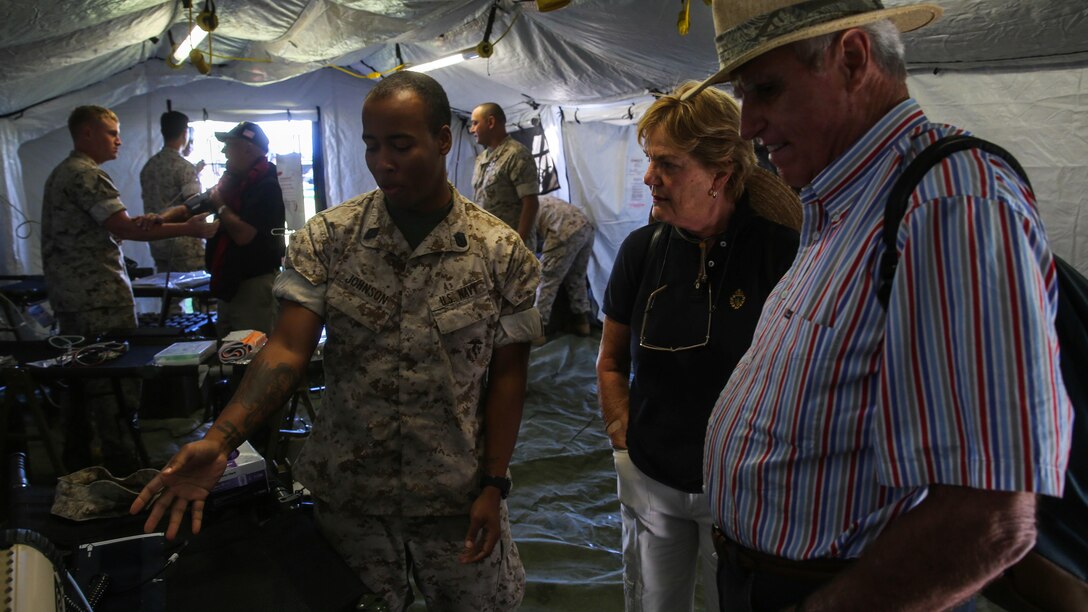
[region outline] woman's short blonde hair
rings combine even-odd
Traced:
[[[705,167],[714,171],[731,170],[732,174],[726,186],[726,195],[737,202],[746,190],[749,194],[749,203],[755,213],[772,221],[797,230],[801,227],[802,215],[800,201],[796,193],[774,174],[758,166],[752,143],[740,137],[740,106],[727,94],[717,89],[707,88],[685,100],[679,99],[683,93],[697,86],[694,80],[681,85],[671,94],[660,98],[651,105],[638,123],[638,139],[643,146],[651,131],[674,147],[687,152]]]
[[[747,180],[757,163],[752,143],[740,137],[740,107],[726,92],[713,88],[707,88],[686,100],[680,100],[681,94],[699,85],[694,81],[687,81],[670,94],[657,99],[647,110],[638,123],[638,140],[643,145],[651,132],[666,140],[673,146],[690,154],[700,163],[713,171],[733,170],[726,188],[726,193],[736,201],[743,193]]]

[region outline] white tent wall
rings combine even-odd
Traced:
[[[12,16],[0,45],[11,61],[0,74],[4,112],[28,109],[0,120],[0,194],[37,221],[43,178],[68,149],[62,130],[68,111],[79,103],[96,103],[122,110],[123,158],[106,165],[133,211],[142,209],[135,175],[140,163],[158,148],[156,121],[168,98],[196,118],[195,110],[322,108],[327,192],[330,205],[375,186],[365,168],[359,135],[361,99],[372,83],[318,67],[329,61],[356,70],[387,70],[397,64],[395,42],[407,62],[422,61],[476,44],[481,38],[492,2],[483,0],[425,3],[403,0],[364,4],[331,0],[264,1],[222,7],[220,50],[270,59],[272,63],[217,62],[212,78],[199,76],[191,67],[171,71],[164,63],[164,28],[172,22],[175,36],[185,28],[182,13],[166,16],[174,2],[108,3],[78,0],[65,8],[47,2],[34,9],[0,0]],[[445,88],[455,109],[463,113],[484,100],[502,103],[513,126],[539,114],[560,166],[561,196],[586,210],[600,228],[590,281],[599,300],[616,250],[626,231],[643,223],[646,215],[629,201],[638,187],[632,160],[641,157],[628,116],[639,117],[649,89],[666,90],[683,80],[707,76],[716,64],[709,7],[694,2],[689,36],[676,34],[676,4],[649,0],[576,0],[559,12],[539,13],[527,2],[501,1],[491,40],[497,42],[495,56],[432,72]],[[946,18],[905,38],[913,68],[940,66],[941,74],[913,72],[911,88],[933,119],[958,124],[1009,148],[1027,166],[1039,193],[1039,205],[1057,251],[1088,272],[1088,246],[1080,220],[1088,191],[1085,68],[1087,53],[1088,8],[1079,0],[1000,1],[940,0]],[[21,215],[6,207],[0,213],[0,241],[16,243],[0,260],[0,273],[40,271],[36,231],[29,241],[16,238]],[[449,160],[450,177],[463,193],[470,194],[474,139],[454,123],[454,150]],[[125,43],[82,44],[112,36],[102,23],[141,22],[123,27]],[[237,84],[274,81],[310,70],[317,71],[258,89]],[[146,246],[125,245],[146,263]],[[100,56],[78,49],[111,49]],[[54,141],[33,142],[56,130]],[[144,36],[159,36],[158,48]],[[557,128],[560,103],[565,121]],[[890,6],[911,0],[886,0]]]
[[[10,245],[10,248],[0,248],[0,274],[15,274],[26,273],[31,262],[30,243],[37,239],[38,233],[33,222],[38,218],[30,217],[25,206],[26,198],[23,186],[23,174],[22,167],[18,160],[19,141],[18,132],[10,121],[0,121],[0,192],[0,245]],[[5,201],[11,205],[4,205]]]
[[[19,153],[23,145],[56,130],[63,130],[69,112],[76,106],[92,100],[101,105],[110,106],[151,90],[156,86],[167,86],[173,83],[181,83],[194,79],[190,75],[165,70],[161,63],[139,65],[123,72],[120,76],[105,80],[76,92],[43,102],[30,109],[0,120],[0,164],[3,168],[4,181],[0,183],[0,204],[9,203],[0,214],[0,235],[4,238],[2,244],[11,244],[14,258],[0,258],[0,274],[18,274],[39,273],[41,269],[39,250],[40,232],[37,225],[19,225],[26,220],[40,223],[40,184],[37,192],[28,193],[24,186],[36,183],[32,178],[29,183]],[[71,148],[70,141],[56,159],[57,163]]]
[[[957,71],[917,72],[908,76],[908,86],[931,120],[956,125],[1006,148],[1017,157],[1031,178],[1037,197],[1038,207],[1054,251],[1088,276],[1088,68],[1054,69],[1014,71]],[[647,222],[649,207],[648,189],[640,185],[647,164],[637,141],[635,125],[626,116],[638,119],[649,104],[645,102],[578,109],[564,107],[566,121],[563,125],[572,201],[586,208],[597,229],[589,276],[593,296],[601,303],[614,258],[625,236]]]
[[[908,79],[909,88],[931,120],[956,125],[1004,147],[1015,156],[1029,175],[1037,198],[1037,204],[1054,251],[1088,276],[1088,68],[1001,72],[983,71],[946,71],[914,73]]]
[[[570,189],[570,200],[581,205],[597,229],[588,274],[593,296],[598,304],[603,304],[604,293],[615,258],[620,246],[629,233],[647,222],[650,209],[649,190],[641,184],[647,165],[645,157],[637,142],[635,125],[614,125],[606,122],[578,123],[568,121],[563,124],[564,145]]]
[[[119,117],[123,142],[118,159],[104,164],[104,168],[112,177],[130,214],[135,215],[144,212],[138,175],[142,166],[162,145],[158,122],[170,99],[173,108],[189,115],[191,120],[201,120],[205,108],[210,119],[234,121],[247,117],[255,120],[286,118],[286,110],[309,112],[306,118],[316,116],[314,110],[320,106],[326,159],[326,186],[329,202],[334,203],[377,186],[365,168],[361,138],[361,102],[373,82],[357,80],[332,70],[312,72],[281,83],[258,87],[217,79],[199,79],[181,86],[162,87],[111,106]],[[25,143],[18,149],[23,181],[22,208],[30,218],[40,220],[43,188],[47,176],[72,148],[68,129],[60,128]],[[40,231],[36,232],[23,246],[22,272],[40,272]],[[147,243],[129,241],[122,246],[125,254],[144,265],[151,265]],[[83,103],[108,103],[72,94],[67,109]],[[123,74],[111,80],[127,80],[135,75]]]
[[[257,87],[219,79],[200,79],[181,86],[164,87],[111,106],[120,119],[123,144],[118,159],[104,164],[104,169],[112,176],[131,215],[144,212],[138,173],[147,159],[162,147],[158,123],[169,99],[173,108],[189,115],[191,120],[201,120],[206,109],[209,118],[224,121],[286,119],[289,108],[295,117],[312,119],[320,107],[324,155],[327,202],[330,206],[377,187],[365,165],[361,118],[362,101],[375,82],[356,79],[333,70],[322,70],[271,85]],[[62,126],[12,148],[18,154],[4,155],[3,175],[9,199],[29,218],[40,221],[44,183],[50,172],[72,148],[68,130]],[[454,147],[449,158],[450,178],[462,193],[471,194],[472,167],[478,151],[473,138],[455,117]],[[22,227],[14,249],[5,252],[2,273],[41,273],[40,230]],[[147,243],[129,241],[122,246],[125,254],[143,265],[152,265]],[[1,120],[0,129],[17,134],[2,140],[4,148],[19,141],[19,121]],[[23,217],[5,206],[0,221],[13,231]],[[65,109],[92,102],[79,94],[72,94]],[[67,111],[54,119],[63,126]],[[130,79],[134,75],[119,75],[115,80]],[[33,133],[41,122],[37,120],[29,131]]]
[[[1088,222],[1081,221],[1088,204],[1088,146],[1088,70],[1082,68],[1002,72],[927,72],[911,74],[908,85],[932,119],[965,127],[1010,149],[1033,176],[1041,213],[1057,253],[1088,273]],[[211,118],[239,119],[238,110],[269,111],[321,108],[329,205],[376,187],[364,164],[360,112],[362,99],[373,84],[326,69],[260,88],[220,79],[203,79],[138,96],[114,107],[121,114],[124,145],[119,159],[105,166],[117,182],[127,206],[136,213],[142,211],[138,181],[139,166],[161,146],[156,122],[167,101],[197,120],[208,107]],[[533,117],[540,117],[557,161],[562,189],[554,194],[583,208],[598,229],[589,277],[594,296],[600,304],[617,248],[629,232],[646,222],[649,202],[637,196],[646,163],[636,141],[634,123],[649,103],[642,99],[620,104],[586,107],[563,107],[561,123],[559,107],[521,108],[511,115],[510,129],[527,125]],[[18,163],[3,163],[4,186],[30,219],[40,219],[41,191],[47,174],[71,147],[66,130],[60,128],[19,148]],[[471,196],[472,165],[479,150],[461,118],[454,117],[454,146],[449,159],[450,178],[462,193]],[[4,269],[23,273],[40,271],[38,231],[5,254]],[[126,254],[145,265],[150,263],[145,243],[126,243]],[[0,219],[11,231],[21,218],[6,209]],[[3,120],[0,127],[9,133],[20,121]],[[489,92],[477,92],[472,99],[487,100]],[[13,139],[3,138],[5,148]]]

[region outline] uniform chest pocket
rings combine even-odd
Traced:
[[[392,316],[396,305],[393,300],[384,295],[370,296],[353,293],[335,283],[330,283],[326,295],[326,303],[329,310],[329,325],[335,325],[336,316],[333,311],[340,313],[373,332],[377,332],[384,328]]]
[[[447,305],[442,305],[442,296],[429,299],[429,307],[439,332],[444,335],[462,330],[476,323],[488,320],[497,315],[497,308],[487,295],[481,295],[459,303]]]

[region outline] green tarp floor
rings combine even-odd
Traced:
[[[599,335],[584,338],[566,334],[532,350],[528,376],[528,389],[521,430],[510,470],[514,485],[508,500],[513,534],[526,569],[527,587],[522,611],[623,611],[623,600],[620,513],[611,448],[599,417],[595,368]]]

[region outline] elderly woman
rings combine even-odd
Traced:
[[[718,610],[709,506],[702,492],[703,443],[709,415],[732,370],[749,346],[764,301],[796,256],[801,213],[798,198],[777,178],[757,166],[752,144],[739,136],[739,106],[725,93],[709,88],[682,102],[680,95],[695,85],[690,82],[652,104],[638,124],[638,136],[650,163],[643,182],[652,190],[654,223],[630,234],[621,246],[606,291],[604,329],[597,366],[599,397],[606,431],[613,445],[622,513],[625,596],[627,611],[692,609],[697,559],[701,561],[706,609]]]

